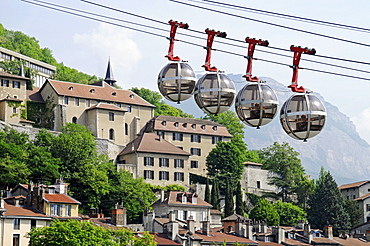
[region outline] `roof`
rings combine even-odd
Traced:
[[[233,137],[228,131],[226,127],[216,122],[205,120],[168,116],[161,115],[152,118],[150,122],[154,122],[151,127],[153,127],[153,130],[160,131],[181,132],[183,133],[194,134],[211,135],[216,136]],[[166,124],[161,123],[166,121]],[[178,123],[176,127],[176,123]]]
[[[171,240],[167,237],[167,234],[163,233],[155,233],[154,236],[154,240],[157,242],[157,246],[165,246],[169,245],[167,246],[174,245],[183,245],[181,244]]]
[[[364,200],[370,197],[370,193],[368,193],[364,195],[353,200],[357,201],[360,200]]]
[[[104,218],[92,218],[88,219],[96,226],[99,226],[104,228],[107,229],[113,229],[115,230],[121,228],[128,228],[126,227],[118,227],[111,222],[111,217],[106,217]]]
[[[22,76],[10,74],[3,71],[0,71],[0,77],[6,77],[8,78],[19,79],[27,80],[30,79]]]
[[[153,133],[143,133],[143,134],[135,139],[129,143],[127,145],[122,151],[119,155],[123,155],[135,152],[159,153],[166,154],[179,155],[186,156],[190,156],[190,153],[187,152],[177,147],[171,143],[163,139],[161,141],[159,136]]]
[[[44,198],[47,202],[60,203],[80,204],[80,202],[69,196],[65,194],[44,194]]]
[[[237,214],[232,214],[234,215],[231,215],[223,219],[222,218],[222,222],[227,221],[235,221],[239,219],[240,220],[244,222],[245,221],[250,221],[250,219]]]
[[[34,102],[45,103],[45,102],[42,97],[42,96],[39,91],[40,89],[41,88],[34,87],[33,90],[26,90],[26,100]]]
[[[248,161],[243,163],[245,165],[247,165],[261,166],[264,164],[262,164]]]
[[[334,237],[333,239],[338,242],[342,245],[347,246],[358,246],[369,245],[369,242],[367,241],[362,241],[361,239],[355,238],[349,238],[345,239],[338,237]]]
[[[169,218],[154,218],[154,222],[155,221],[162,225],[168,223],[170,221]]]
[[[8,216],[15,216],[34,217],[38,217],[46,219],[49,218],[49,217],[40,212],[33,208],[28,206],[24,206],[22,207],[16,206],[5,201],[4,206],[4,207],[6,210],[5,215]]]
[[[212,232],[208,235],[201,233],[203,232],[197,231],[195,235],[204,241],[206,241],[220,243],[224,242],[225,239],[226,243],[232,243],[236,242],[241,243],[247,243],[251,245],[257,245],[257,241],[253,241],[244,237],[240,237],[232,234],[228,234],[219,232]]]
[[[164,204],[181,206],[200,207],[198,206],[205,207],[212,207],[212,205],[197,197],[197,202],[193,204],[192,201],[191,197],[196,196],[197,196],[196,193],[181,192],[171,191],[167,193],[165,198],[162,202],[159,200],[157,201],[152,205],[157,204],[157,205]],[[186,203],[182,203],[182,196],[186,196],[187,198]]]
[[[85,110],[99,109],[103,109],[117,111],[127,112],[127,110],[125,110],[117,106],[112,104],[103,103],[99,103]]]
[[[40,91],[42,91],[46,84],[50,83],[50,84],[58,95],[62,96],[66,96],[82,98],[112,102],[144,106],[154,108],[155,106],[149,103],[139,96],[133,92],[128,90],[123,90],[112,87],[106,83],[102,83],[102,86],[81,84],[76,83],[59,81],[53,80],[48,79],[41,88]]]
[[[218,214],[222,215],[223,213],[220,211],[216,209],[211,209],[210,212],[211,216],[213,214]]]
[[[309,244],[298,240],[285,238],[284,242],[286,246],[287,245],[290,246],[290,245],[294,246],[298,246],[311,245]],[[260,243],[259,244],[260,246]]]
[[[337,242],[336,242],[332,239],[331,239],[324,237],[315,237],[317,238],[312,238],[312,241],[317,244],[319,243],[332,244],[337,244]]]
[[[1,100],[0,101],[12,101],[19,102],[23,102],[23,100],[17,98],[11,97],[9,95],[7,96]]]
[[[369,182],[370,182],[369,180],[365,180],[367,181],[362,181],[349,184],[342,185],[337,188],[341,190],[343,189],[354,188],[359,187]]]

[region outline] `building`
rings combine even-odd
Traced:
[[[25,66],[32,69],[37,72],[36,73],[36,77],[32,79],[36,80],[34,86],[38,87],[42,86],[46,79],[50,78],[56,71],[56,67],[54,66],[37,60],[21,54],[7,49],[2,47],[0,47],[0,61],[12,61],[19,60],[24,61]]]
[[[205,176],[207,175],[206,158],[211,150],[215,147],[218,141],[229,141],[232,136],[228,131],[226,127],[218,123],[212,121],[168,116],[161,115],[153,118],[147,123],[144,131],[155,133],[174,145],[191,154],[188,165],[190,166],[189,172],[196,175]]]
[[[360,222],[361,223],[370,222],[370,180],[365,180],[367,181],[362,181],[349,184],[342,185],[338,187],[345,199],[350,200],[354,200],[358,203],[359,207],[363,213],[363,216]]]
[[[129,143],[127,145],[118,156],[118,161],[117,163],[118,169],[124,169],[132,173],[134,177],[143,177],[145,181],[149,182],[153,185],[159,185],[164,186],[175,183],[187,187],[189,183],[189,165],[187,165],[190,154],[168,142],[161,137],[153,133],[144,133]]]
[[[22,196],[13,196],[4,199],[2,196],[0,199],[0,245],[5,246],[11,246],[28,245],[29,239],[24,236],[31,230],[31,229],[35,227],[49,226],[51,218],[50,217],[35,209],[26,204],[26,197]]]

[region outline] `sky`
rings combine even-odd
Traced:
[[[165,37],[169,36],[169,25],[163,25],[156,22],[148,21],[118,12],[99,7],[77,0],[44,0],[51,3],[60,4],[65,6],[168,30],[167,32],[120,23],[129,26],[156,33],[164,37],[159,37],[51,10],[18,0],[0,0],[1,11],[0,22],[7,29],[22,32],[39,40],[40,46],[50,48],[57,61],[86,73],[104,77],[108,60],[110,58],[115,79],[122,88],[143,87],[157,91],[157,77],[159,72],[168,62],[166,57],[169,42]],[[316,49],[318,55],[343,58],[359,61],[369,62],[370,47],[348,43],[307,34],[195,8],[167,0],[138,0],[134,1],[90,0],[94,2],[163,22],[168,22],[170,19],[188,23],[191,30],[203,31],[207,28],[224,31],[228,34],[228,38],[243,40],[247,37],[268,40],[271,46],[288,49],[292,44]],[[354,122],[361,137],[370,142],[370,132],[368,128],[370,117],[370,81],[361,80],[303,70],[299,70],[299,85],[321,94],[325,100],[336,106]],[[370,1],[364,0],[353,1],[345,0],[313,0],[309,1],[291,0],[264,0],[256,1],[228,0],[221,2],[269,11],[361,27],[370,28],[370,16],[368,12]],[[177,0],[184,3],[197,5],[277,24],[368,44],[370,33],[358,32],[288,20],[232,9],[219,8],[195,1]],[[260,77],[270,77],[288,86],[291,82],[292,69],[287,66],[281,66],[256,60],[253,64],[253,74]],[[176,41],[174,54],[188,61],[197,73],[202,73],[206,53],[203,48]],[[242,57],[213,51],[211,63],[227,73],[245,74],[246,60]],[[300,66],[304,67],[357,76],[370,78],[370,74],[335,68],[302,60]],[[176,38],[206,46],[206,36],[179,29]],[[369,65],[342,62],[304,55],[303,58],[369,71]],[[218,41],[231,42],[217,37],[212,48],[243,54],[247,53],[247,44],[235,43],[246,48],[237,48],[218,43]],[[256,51],[254,57],[288,64],[292,64],[292,58],[282,57]],[[193,39],[179,34],[201,35],[204,39]],[[292,52],[281,52],[283,54],[292,56]],[[272,49],[259,48],[263,50],[276,52]],[[238,83],[244,83],[241,77]]]

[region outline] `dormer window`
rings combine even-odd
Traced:
[[[183,127],[186,128],[187,127],[187,123],[183,123]]]
[[[196,129],[196,124],[192,124],[191,127],[194,129]]]
[[[164,126],[166,126],[166,121],[162,121],[161,125],[162,124]]]
[[[116,96],[116,92],[113,92],[112,95],[115,96]]]
[[[130,98],[134,98],[134,94],[130,94],[129,96]]]
[[[95,90],[94,89],[90,89],[90,93],[95,93]]]
[[[217,131],[217,126],[213,126],[212,129],[215,131]]]
[[[175,122],[174,125],[176,127],[178,127],[179,123],[177,122]]]
[[[192,204],[197,204],[197,198],[198,197],[194,196],[192,198]]]
[[[73,89],[73,87],[71,86],[67,88],[69,89],[68,90],[72,91]]]
[[[205,125],[202,125],[201,128],[203,130],[205,130]]]
[[[182,197],[182,203],[185,204],[187,203],[187,198],[184,194]]]

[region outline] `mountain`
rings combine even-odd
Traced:
[[[356,130],[355,126],[346,115],[340,112],[338,108],[328,102],[324,101],[321,95],[314,93],[319,98],[323,101],[327,111],[327,118],[325,126],[322,132],[314,138],[310,138],[305,142],[293,139],[286,134],[282,128],[279,121],[279,115],[269,124],[257,129],[246,126],[245,131],[244,139],[247,144],[249,149],[260,149],[268,146],[275,142],[288,142],[294,149],[300,153],[300,158],[307,174],[317,179],[321,167],[330,172],[335,178],[338,184],[342,184],[369,179],[370,173],[370,145],[360,137]],[[264,81],[274,89],[279,99],[280,105],[278,115],[282,105],[293,93],[284,85],[270,78],[264,77],[259,78]],[[176,106],[197,117],[199,117],[203,115],[193,100],[190,99]],[[240,74],[227,74],[231,79],[237,82],[243,80]],[[238,92],[246,83],[235,83]]]

